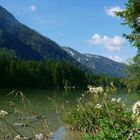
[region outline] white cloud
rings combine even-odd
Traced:
[[[35,5],[31,5],[30,8],[31,11],[35,12],[36,10],[37,9]]]
[[[89,41],[90,44],[94,46],[97,45],[103,45],[107,50],[112,51],[120,51],[125,43],[126,42],[125,39],[119,36],[116,36],[112,37],[112,38],[105,35],[106,36],[102,36],[96,33],[96,34],[93,35]]]
[[[114,17],[116,16],[115,13],[115,12],[119,12],[125,10],[119,7],[120,6],[115,6],[113,7],[108,7],[110,8],[105,7],[105,11],[107,15]]]
[[[124,63],[124,61],[121,57],[117,56],[109,56],[108,58],[112,60],[120,63]]]

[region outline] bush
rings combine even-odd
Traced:
[[[66,123],[70,125],[70,128],[76,130],[85,132],[85,136],[84,136],[83,140],[102,140],[100,139],[107,140],[112,140],[116,139],[118,140],[123,139],[127,139],[130,137],[138,137],[139,130],[137,125],[139,122],[139,117],[140,108],[139,110],[140,104],[138,103],[136,104],[134,108],[135,108],[135,112],[137,111],[132,120],[132,113],[129,111],[127,111],[127,106],[126,108],[125,103],[121,98],[115,99],[117,98],[110,99],[110,93],[111,93],[117,90],[116,89],[112,83],[111,86],[104,89],[104,91],[102,87],[89,87],[89,91],[87,91],[91,93],[92,100],[87,103],[86,104],[83,100],[84,96],[79,98],[77,106],[65,114],[64,119]]]

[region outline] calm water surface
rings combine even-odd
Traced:
[[[38,114],[42,114],[45,115],[49,123],[49,128],[51,132],[55,132],[52,140],[80,140],[80,139],[82,135],[76,132],[68,131],[70,130],[65,129],[63,121],[63,110],[68,110],[76,105],[77,100],[81,95],[84,91],[69,91],[49,90],[37,90],[27,89],[29,90],[24,90],[22,91],[26,96],[29,100],[31,104],[26,106],[24,106],[32,112],[34,112]],[[12,90],[0,90],[0,110],[9,110],[11,109],[8,103],[8,101],[11,101],[17,104],[18,108],[20,109],[22,108],[21,99],[12,95],[8,96],[6,95]],[[111,98],[115,97],[117,98],[121,97],[124,101],[126,101],[128,107],[130,107],[138,100],[140,100],[140,96],[139,95],[135,93],[131,94],[127,94],[127,92],[126,90],[122,90],[117,93],[119,94],[113,94]],[[91,99],[91,95],[90,94],[86,94],[85,99],[85,101],[87,101]]]

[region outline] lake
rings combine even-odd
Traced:
[[[63,112],[75,106],[78,98],[85,92],[83,91],[77,90],[67,91],[53,90],[31,89],[27,89],[22,91],[22,93],[29,99],[30,103],[25,106],[30,112],[45,115],[48,122],[48,126],[49,131],[54,133],[53,138],[53,140],[77,140],[81,138],[82,134],[77,132],[70,131],[66,129],[65,130],[65,126],[63,122]],[[8,101],[12,101],[12,102],[16,103],[18,109],[22,109],[23,104],[21,103],[21,99],[12,95],[7,96],[7,94],[12,90],[0,90],[0,110],[3,110],[10,111],[11,107],[9,105]],[[138,100],[140,100],[140,96],[139,95],[135,93],[131,94],[127,94],[127,92],[126,90],[122,90],[117,93],[118,94],[111,95],[112,97],[110,98],[122,98],[122,100],[126,101],[127,106],[131,109],[131,106]],[[89,100],[91,100],[91,94],[87,93],[85,93],[85,102]]]

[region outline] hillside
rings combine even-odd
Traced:
[[[68,47],[64,47],[63,49],[76,60],[84,66],[86,67],[90,70],[95,72],[99,74],[105,74],[117,77],[122,77],[126,74],[124,74],[124,70],[126,66],[125,64],[116,62],[109,59],[105,57],[92,54],[84,54],[80,53],[77,51],[73,49]]]
[[[9,49],[10,53],[14,54],[14,57],[24,60],[46,61],[53,60],[58,60],[56,61],[62,60],[78,65],[82,65],[83,68],[89,70],[89,71],[93,71],[99,74],[106,74],[111,76],[120,77],[124,76],[124,69],[125,65],[120,63],[118,63],[109,59],[104,57],[91,54],[82,54],[70,48],[64,48],[57,44],[57,43],[33,30],[19,22],[14,16],[5,9],[4,8],[0,6],[0,50],[6,50],[7,53]]]
[[[0,48],[6,48],[12,50],[16,52],[16,55],[22,59],[29,60],[37,60],[41,61],[52,60],[64,60],[69,61],[73,63],[77,63],[77,61],[76,61],[69,55],[56,43],[50,39],[41,35],[34,30],[31,29],[17,21],[14,16],[7,11],[7,10],[0,6]]]

